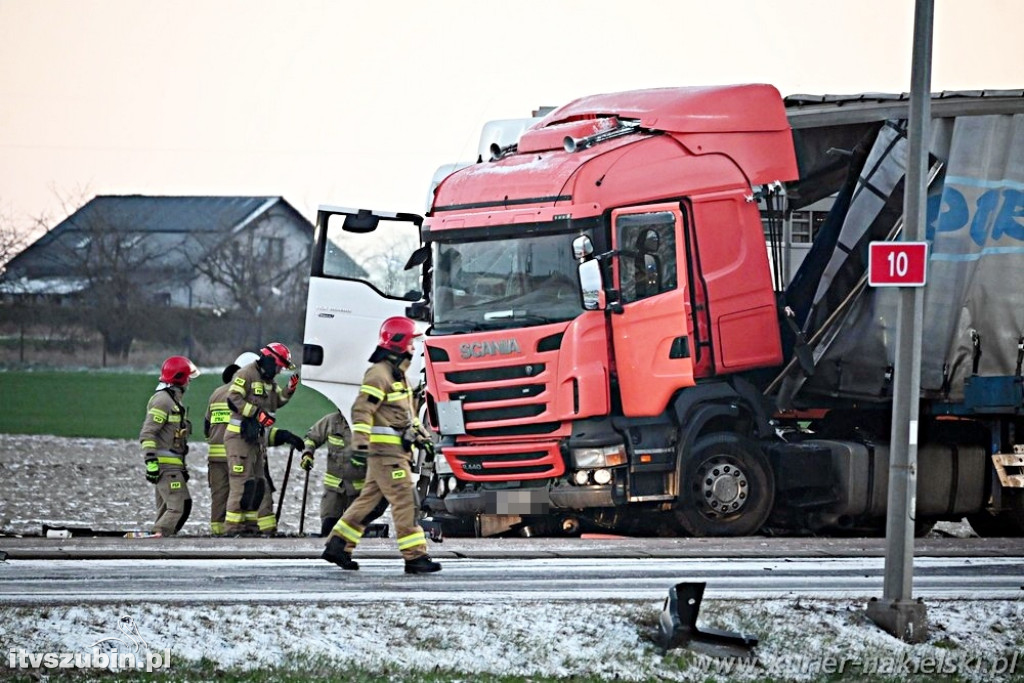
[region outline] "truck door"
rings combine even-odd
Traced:
[[[347,414],[357,394],[371,354],[375,348],[381,323],[388,317],[406,315],[407,307],[423,298],[423,270],[418,267],[407,270],[405,265],[420,243],[419,232],[422,217],[414,215],[322,206],[318,213],[306,309],[302,371],[304,383],[322,393]],[[407,377],[414,386],[419,380],[422,369],[422,353],[416,353]]]
[[[613,276],[620,294],[621,312],[611,316],[616,367],[624,415],[629,416],[651,416],[662,413],[676,389],[695,385],[691,338],[686,311],[686,266],[683,211],[677,203],[613,210],[613,246],[618,252]]]

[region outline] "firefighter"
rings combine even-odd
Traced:
[[[316,422],[306,433],[300,467],[308,472],[314,467],[314,453],[322,444],[327,443],[327,460],[324,478],[324,490],[320,506],[321,527],[320,536],[326,537],[348,507],[358,496],[365,483],[366,473],[366,455],[353,453],[351,430],[345,417],[340,410],[326,415]],[[377,506],[360,522],[364,527],[381,516],[387,507],[387,500],[382,497]]]
[[[231,416],[231,411],[227,399],[233,377],[239,368],[257,360],[259,356],[252,352],[244,352],[230,365],[225,368],[221,376],[223,384],[212,392],[209,400],[204,422],[204,435],[209,445],[208,464],[208,482],[211,494],[210,529],[212,535],[222,535],[224,531],[225,516],[229,491],[229,483],[227,457],[224,441],[225,432]]]
[[[349,506],[332,530],[321,558],[346,569],[357,570],[359,565],[350,556],[366,529],[361,521],[384,497],[391,505],[399,550],[405,560],[405,573],[416,574],[440,571],[441,566],[427,555],[425,532],[417,523],[414,484],[411,477],[412,447],[426,442],[412,409],[412,392],[405,375],[412,358],[413,343],[416,335],[414,321],[403,317],[393,317],[383,321],[376,349],[368,360],[372,364],[366,373],[351,412],[354,451],[367,456],[366,482],[355,502]]]
[[[152,537],[171,536],[177,533],[185,523],[191,511],[192,503],[187,484],[189,478],[185,461],[188,450],[187,442],[191,429],[182,399],[190,380],[200,375],[195,365],[185,356],[171,356],[163,363],[156,391],[149,401],[139,437],[146,470],[146,479],[156,487],[155,496],[157,511],[151,533]]]
[[[228,465],[229,492],[225,517],[224,533],[234,535],[243,534],[245,521],[255,521],[261,531],[270,532],[276,528],[276,520],[264,503],[267,484],[264,478],[264,462],[270,429],[275,422],[274,412],[289,401],[299,384],[299,374],[293,374],[286,387],[279,387],[273,379],[284,369],[294,370],[290,352],[284,344],[273,342],[262,348],[256,360],[242,367],[234,374],[227,396],[227,402],[231,414],[225,431],[224,442]],[[263,508],[262,517],[257,510]]]

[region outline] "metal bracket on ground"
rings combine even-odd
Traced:
[[[706,582],[686,582],[677,584],[669,589],[669,594],[659,619],[659,643],[663,651],[678,647],[684,647],[700,653],[715,656],[749,657],[758,642],[757,637],[711,628],[700,629],[696,624]]]

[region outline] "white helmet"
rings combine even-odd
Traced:
[[[245,366],[259,359],[259,355],[250,351],[246,351],[239,355],[233,363],[240,368]]]
[[[233,376],[240,368],[253,362],[259,359],[259,355],[253,352],[247,352],[240,354],[233,363],[224,369],[221,376],[222,380],[225,384],[231,382]]]

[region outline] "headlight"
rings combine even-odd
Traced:
[[[610,470],[606,469],[597,469],[593,474],[594,479],[595,483],[601,485],[605,485],[609,483],[612,479],[612,474]]]
[[[577,485],[583,486],[588,484],[588,472],[584,470],[579,470],[574,473],[573,477],[574,481]]]
[[[575,467],[589,469],[614,466],[626,463],[626,452],[622,444],[598,448],[588,448],[572,449],[571,456]]]
[[[434,466],[436,474],[452,474],[454,473],[450,465],[447,461],[442,451],[437,454],[435,458]]]

